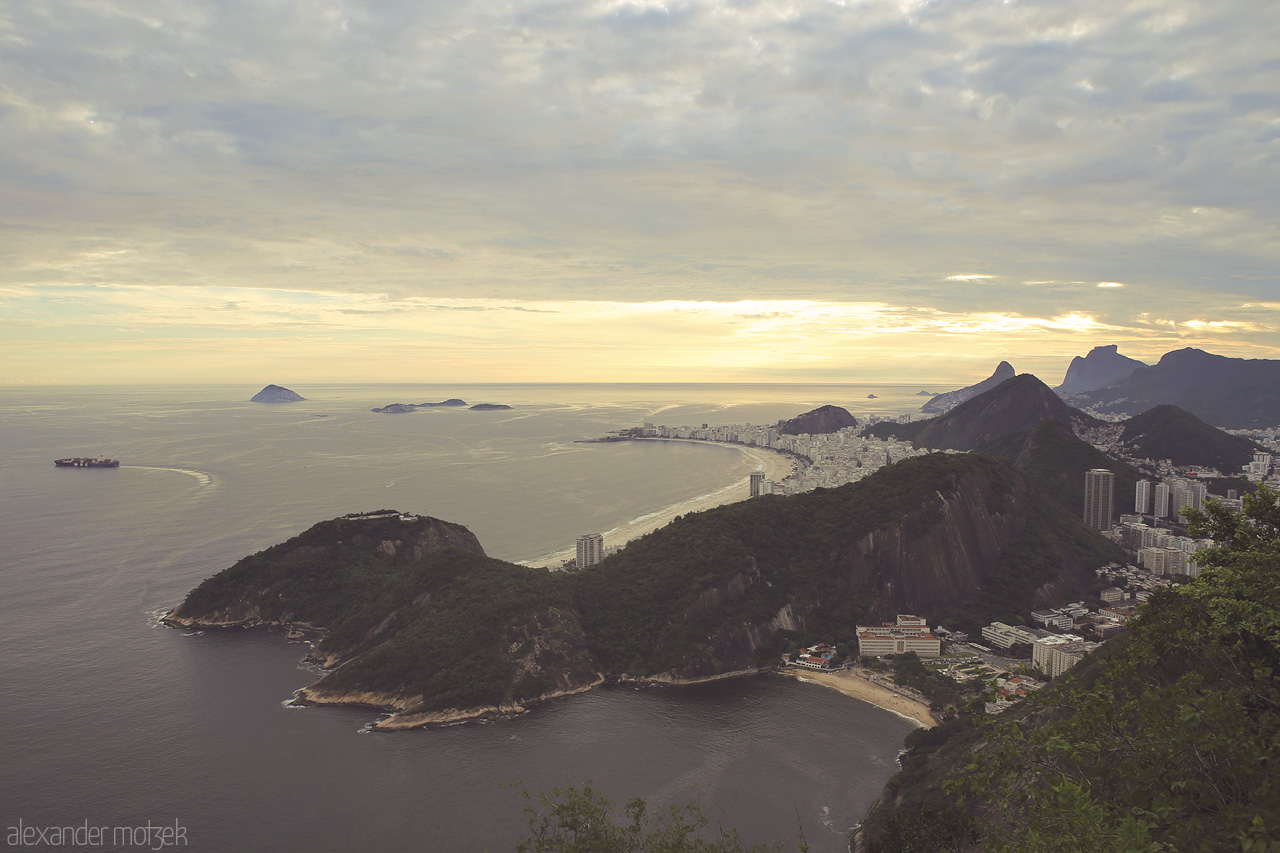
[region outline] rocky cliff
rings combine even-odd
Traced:
[[[1075,394],[1094,390],[1112,385],[1129,377],[1135,369],[1148,366],[1143,362],[1118,354],[1118,345],[1096,346],[1084,357],[1077,356],[1072,359],[1062,383],[1055,390],[1061,394]]]

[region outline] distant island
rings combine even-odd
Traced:
[[[469,406],[471,410],[483,411],[494,410],[504,410],[511,409],[512,406],[504,404],[484,403]]]
[[[281,403],[305,401],[304,397],[289,389],[278,385],[270,384],[265,387],[250,399],[251,402],[268,403]]]
[[[453,407],[463,407],[467,406],[466,402],[460,399],[453,398],[438,402],[427,402],[415,404],[395,403],[386,406],[370,409],[376,413],[411,413],[420,408]],[[475,406],[470,408],[479,408]]]

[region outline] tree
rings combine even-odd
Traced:
[[[621,822],[614,822],[612,802],[588,783],[580,790],[573,786],[531,793],[526,786],[520,785],[531,835],[523,837],[516,846],[518,853],[780,853],[786,848],[780,843],[748,846],[741,840],[737,831],[720,827],[707,839],[705,830],[710,822],[696,802],[651,811],[643,798],[631,799],[624,808]],[[800,851],[810,850],[802,838],[797,847]]]
[[[966,826],[960,818],[969,814],[980,828],[982,849],[991,853],[1061,853],[1080,851],[1168,853],[1186,850],[1280,853],[1280,599],[1280,507],[1275,490],[1260,488],[1236,515],[1214,503],[1189,514],[1193,536],[1212,536],[1217,544],[1199,554],[1205,569],[1199,578],[1152,596],[1126,631],[1004,719],[985,725],[978,738],[951,751],[940,749],[919,793],[906,792],[925,807],[905,808],[880,822],[872,851],[903,849],[878,840],[926,839],[919,851],[946,849],[946,834],[935,829]],[[951,814],[927,811],[928,797],[953,803]]]

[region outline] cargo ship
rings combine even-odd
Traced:
[[[74,457],[55,460],[55,466],[60,467],[95,468],[116,468],[120,466],[120,461],[101,457],[92,458],[88,457]]]

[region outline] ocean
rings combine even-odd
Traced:
[[[589,783],[620,803],[638,795],[657,805],[698,800],[714,823],[737,827],[748,842],[804,839],[820,851],[836,851],[892,773],[909,721],[814,685],[768,676],[674,688],[612,688],[549,702],[517,720],[388,734],[368,733],[372,709],[288,708],[292,693],[319,675],[302,661],[308,646],[265,630],[194,633],[163,627],[158,618],[204,578],[327,517],[382,508],[432,515],[469,526],[492,557],[528,561],[570,547],[578,534],[607,531],[746,479],[757,463],[732,447],[683,443],[574,443],[648,421],[670,425],[773,422],[830,402],[858,414],[918,411],[920,387],[773,385],[297,385],[307,402],[271,405],[247,402],[258,389],[238,386],[0,388],[0,638],[0,833],[23,827],[180,825],[191,850],[512,850],[524,827],[518,784],[537,790]],[[396,415],[369,412],[375,406],[451,399],[510,404],[510,410],[427,409]],[[54,458],[102,454],[122,461],[120,469],[58,469]]]

